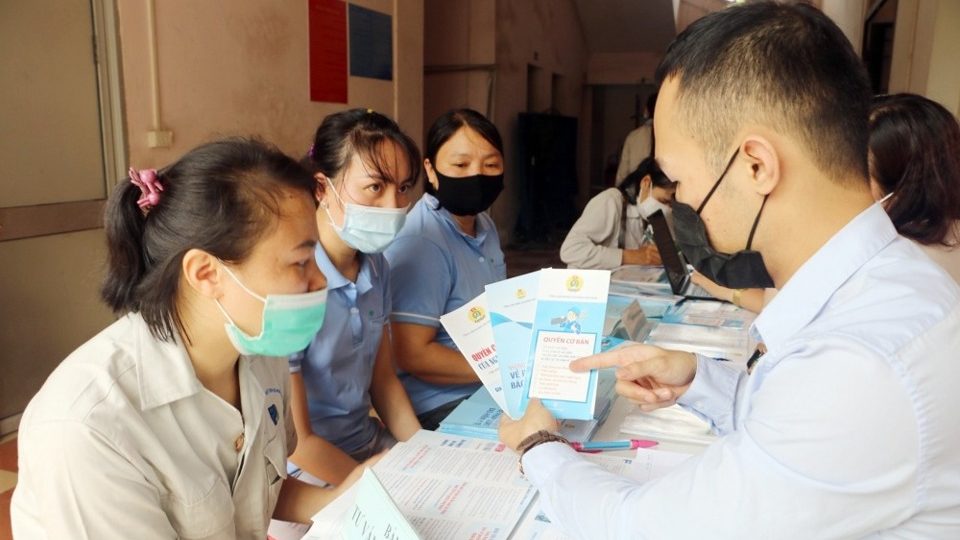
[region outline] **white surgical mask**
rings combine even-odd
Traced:
[[[669,217],[671,210],[670,206],[661,202],[651,195],[648,195],[645,199],[638,204],[638,209],[641,215],[644,219],[648,219],[650,215],[659,210],[663,212],[664,216]]]
[[[331,225],[345,243],[358,251],[365,253],[379,253],[383,251],[390,245],[404,225],[407,212],[409,206],[400,208],[385,208],[366,206],[344,202],[337,192],[332,183],[328,183],[329,190],[337,197],[343,208],[344,221],[342,226],[338,226],[334,221],[325,203],[321,204],[327,214]]]

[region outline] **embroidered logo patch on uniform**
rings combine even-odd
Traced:
[[[270,405],[268,408],[268,412],[273,423],[275,426],[278,422],[278,411],[276,405]]]

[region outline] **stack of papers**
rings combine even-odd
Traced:
[[[684,301],[684,297],[673,294],[663,266],[624,265],[614,270],[611,275],[610,294],[629,298],[637,300],[648,318],[659,318],[673,306]]]
[[[568,539],[541,511],[536,491],[516,470],[516,454],[497,443],[421,430],[408,441],[395,446],[352,487],[313,517],[313,524],[304,536],[304,540],[379,538],[438,540],[477,538],[488,540],[521,539]],[[689,458],[690,454],[640,448],[633,457],[598,454],[580,454],[583,458],[614,474],[642,483],[661,477]]]
[[[669,308],[662,318],[662,322],[668,323],[729,328],[743,330],[748,329],[756,317],[754,313],[725,302],[688,300],[683,303]]]
[[[503,540],[509,537],[535,496],[534,488],[517,472],[517,455],[501,444],[421,430],[408,441],[396,444],[372,469],[381,490],[369,477],[360,481],[313,517],[313,524],[305,536],[304,540],[351,538],[349,528],[361,526],[397,513],[423,540],[446,540],[454,538],[481,538],[491,540]],[[365,516],[364,523],[357,524],[358,516]],[[391,538],[408,538],[397,534]],[[402,527],[402,522],[393,527]]]
[[[673,295],[668,288],[666,292],[655,290],[649,290],[638,284],[632,284],[611,282],[609,291],[610,295],[625,297],[637,301],[648,317],[655,318],[660,318],[666,313],[669,308],[683,301],[684,297]]]
[[[625,265],[619,267],[612,272],[611,277],[611,282],[638,286],[659,291],[665,294],[670,294],[671,288],[663,265],[646,266],[640,265]]]
[[[701,326],[689,324],[679,324],[660,322],[650,333],[644,343],[662,347],[668,349],[699,353],[712,358],[724,359],[745,364],[751,352],[749,336],[747,332],[738,328],[732,328],[720,326]]]
[[[625,416],[620,428],[621,432],[659,440],[679,443],[708,445],[717,440],[718,436],[714,434],[707,423],[692,413],[682,408],[678,405],[673,406],[648,412],[636,408]]]

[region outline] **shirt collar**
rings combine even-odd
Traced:
[[[874,204],[854,218],[802,265],[755,320],[751,330],[751,337],[765,343],[769,349],[775,349],[813,320],[837,290],[867,262],[898,236],[890,219],[879,204]]]
[[[326,278],[328,291],[334,290],[351,285],[351,281],[341,274],[332,262],[327,254],[321,245],[317,244],[315,251],[315,258],[320,269]],[[356,283],[358,292],[363,293],[372,288],[373,284],[370,274],[376,272],[371,263],[369,254],[358,252],[361,264]]]
[[[439,202],[437,198],[425,192],[423,196],[428,206],[451,231],[462,237],[469,243],[479,245],[483,243],[490,230],[487,223],[480,217],[483,213],[476,215],[476,236],[474,237],[467,234],[461,230],[452,214],[447,209],[443,208],[437,209]]]
[[[188,354],[178,335],[175,335],[173,341],[160,341],[152,336],[146,323],[140,314],[129,314],[135,327],[136,337],[134,356],[138,378],[140,401],[142,410],[151,409],[195,394],[202,389]]]

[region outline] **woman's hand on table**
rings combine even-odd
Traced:
[[[572,371],[581,372],[603,368],[616,367],[616,392],[638,406],[643,410],[648,411],[670,406],[688,389],[696,374],[697,364],[696,354],[669,350],[650,345],[636,345],[624,347],[611,351],[578,359],[569,364]]]
[[[622,265],[640,265],[655,266],[662,265],[663,263],[655,244],[651,243],[636,249],[624,249],[622,252]]]
[[[711,294],[715,298],[729,302],[732,302],[732,298],[734,293],[734,289],[724,287],[710,280],[698,271],[694,270],[691,274],[691,282],[701,287]]]

